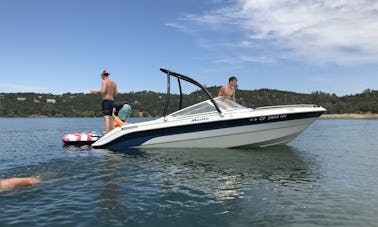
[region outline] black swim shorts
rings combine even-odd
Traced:
[[[102,112],[105,117],[107,115],[112,116],[112,112],[114,105],[114,101],[112,100],[103,100],[102,105]]]

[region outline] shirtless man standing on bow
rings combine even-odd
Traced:
[[[218,93],[218,96],[222,96],[224,97],[235,101],[236,100],[235,87],[237,84],[237,78],[233,76],[229,78],[229,82],[228,84],[221,87]]]
[[[91,90],[90,92],[94,94],[102,94],[102,112],[104,116],[105,132],[107,133],[113,129],[112,118],[113,109],[114,105],[114,98],[118,93],[118,91],[116,83],[109,79],[109,75],[111,75],[105,70],[103,70],[101,74],[102,80],[101,90]]]

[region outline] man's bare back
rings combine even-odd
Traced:
[[[104,70],[101,75],[102,79],[102,83],[101,88],[100,90],[91,90],[90,93],[97,94],[102,94],[103,101],[104,100],[114,100],[114,95],[115,97],[118,93],[118,91],[116,83],[112,81],[109,77],[109,73],[105,70]]]
[[[102,81],[102,86],[101,90],[102,98],[105,100],[114,100],[114,96],[117,95],[118,91],[117,90],[117,85],[111,80],[107,77]]]

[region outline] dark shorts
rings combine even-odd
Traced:
[[[103,100],[102,105],[102,112],[104,116],[108,116],[106,115],[112,116],[112,113],[114,105],[114,101],[112,100]]]

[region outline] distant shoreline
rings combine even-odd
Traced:
[[[319,118],[331,119],[335,119],[339,118],[344,119],[378,119],[378,114],[371,113],[361,114],[350,113],[347,113],[343,114],[324,114]]]
[[[325,119],[378,119],[378,114],[374,113],[357,114],[353,113],[346,113],[342,114],[322,114],[320,117],[320,118]],[[15,117],[0,117],[1,118],[101,118],[101,116],[81,117],[77,116],[69,117],[51,117],[44,115],[29,115],[31,116]],[[139,117],[132,117],[135,118],[141,118]]]

